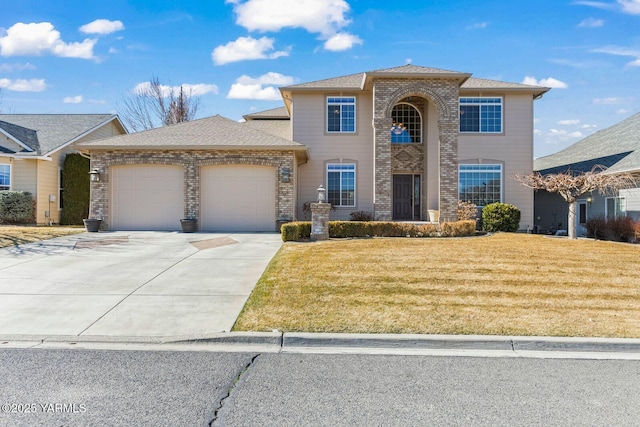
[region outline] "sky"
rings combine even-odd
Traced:
[[[378,69],[411,64],[470,73],[475,77],[553,87],[534,106],[534,157],[552,154],[599,130],[604,129],[640,111],[640,0],[566,1],[561,0],[423,1],[402,2],[377,0],[111,0],[107,2],[91,0],[0,0],[0,111],[7,113],[117,113],[123,102],[137,88],[155,77],[169,88],[182,86],[200,99],[199,118],[218,114],[239,121],[244,114],[282,106],[278,87]]]

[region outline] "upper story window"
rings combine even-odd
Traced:
[[[479,207],[483,207],[489,204],[502,201],[502,165],[476,164],[461,164],[459,167],[459,200],[467,202],[470,201]]]
[[[11,166],[7,164],[0,164],[0,191],[6,190],[10,190],[11,182],[10,183],[11,177]]]
[[[502,133],[503,112],[502,103],[503,101],[501,97],[459,97],[460,132],[468,133],[472,132],[477,133]]]
[[[391,131],[391,142],[400,144],[405,143],[421,143],[422,121],[420,113],[413,105],[406,103],[400,103],[393,107],[392,114],[393,123]]]
[[[355,181],[356,164],[327,164],[327,201],[334,206],[343,207],[354,207],[355,203],[356,179]]]
[[[355,97],[327,97],[327,132],[332,133],[355,133],[356,129],[355,116],[356,118],[356,101]]]

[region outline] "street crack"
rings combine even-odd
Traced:
[[[208,425],[211,427],[218,425],[219,418],[226,401],[230,398],[234,391],[237,385],[242,378],[250,369],[257,359],[262,354],[258,354],[254,356],[244,368],[240,370],[238,374],[234,379],[228,390],[227,394],[221,398],[211,420]]]

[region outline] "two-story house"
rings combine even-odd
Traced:
[[[314,201],[320,184],[327,189],[327,200],[336,208],[330,215],[335,219],[348,219],[352,211],[368,211],[377,220],[428,221],[428,211],[440,211],[440,221],[456,220],[458,200],[470,201],[481,207],[496,201],[511,203],[522,210],[521,229],[533,226],[533,193],[509,177],[533,171],[533,101],[541,97],[549,88],[474,78],[465,73],[408,65],[280,88],[285,107],[245,116],[246,123],[237,123],[219,116],[83,144],[101,180],[92,184],[92,216],[103,219],[110,229],[177,229],[180,217],[197,216],[200,230],[274,230],[276,220],[302,219],[305,202]]]

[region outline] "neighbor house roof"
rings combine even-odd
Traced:
[[[290,118],[289,114],[285,106],[267,110],[244,115],[243,114],[243,118],[248,121],[255,120],[289,120]]]
[[[268,149],[306,151],[306,146],[275,134],[259,130],[246,123],[240,123],[217,115],[210,117],[176,124],[130,134],[81,143],[77,147],[85,149],[182,149],[254,149],[259,148]]]
[[[24,156],[46,156],[75,141],[92,131],[109,122],[115,120],[123,127],[116,115],[110,114],[0,114],[0,131],[11,136],[13,140],[26,148],[19,153]]]
[[[570,168],[574,170],[590,169],[594,164],[601,164],[608,167],[608,172],[623,172],[640,171],[640,112],[608,128],[599,131],[581,140],[557,153],[534,160],[534,170],[548,173],[557,170]]]

